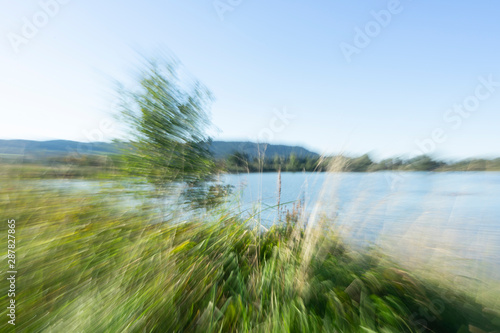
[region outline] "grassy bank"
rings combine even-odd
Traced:
[[[287,172],[323,172],[328,170],[328,165],[336,160],[342,160],[343,166],[341,172],[419,171],[445,172],[456,171],[462,172],[469,171],[500,171],[500,159],[473,159],[446,163],[442,161],[436,161],[424,155],[410,160],[390,159],[375,163],[367,154],[357,158],[341,156],[320,158],[316,157],[304,157],[300,158],[292,156],[284,158],[250,158],[245,155],[236,153],[225,159],[215,159],[211,174],[226,173],[243,173],[276,172],[280,171]],[[123,159],[117,154],[86,155],[28,156],[0,154],[0,179],[84,179],[113,179],[130,176],[130,171],[125,166]]]
[[[4,183],[0,194],[2,219],[16,219],[16,251],[18,271],[16,332],[163,332],[184,331],[217,332],[223,331],[292,332],[330,331],[335,332],[491,332],[500,329],[500,314],[443,281],[439,283],[425,281],[398,267],[379,253],[357,253],[350,250],[328,226],[330,221],[323,221],[315,228],[305,230],[299,226],[296,215],[284,216],[281,224],[265,232],[227,211],[211,211],[209,215],[202,214],[187,221],[170,221],[158,223],[158,213],[148,205],[131,209],[123,206],[119,197],[106,193],[95,195],[55,192]],[[0,331],[9,330],[3,306]],[[6,235],[7,223],[1,223],[1,231]],[[0,301],[5,305],[8,297],[3,292]],[[7,282],[3,279],[2,290],[8,289]],[[6,257],[6,247],[2,247],[2,257]]]
[[[50,165],[39,163],[0,163],[0,179],[20,179],[18,180],[25,179],[115,179],[126,175],[122,170],[112,167],[90,166],[85,166],[69,164],[58,164]]]

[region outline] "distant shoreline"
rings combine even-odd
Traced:
[[[341,161],[343,172],[412,171],[431,171],[438,172],[455,171],[459,172],[478,171],[500,171],[500,158],[488,159],[480,158],[449,162],[422,155],[411,159],[391,158],[376,162],[367,154],[357,157],[338,156],[322,157],[318,154],[298,146],[275,145],[271,144],[259,144],[252,142],[236,142],[214,141],[207,144],[215,165],[215,172],[237,173],[274,172],[302,172],[325,171],[332,160]],[[108,143],[104,142],[81,142],[65,140],[39,141],[27,140],[0,140],[0,165],[22,165],[27,168],[36,169],[35,165],[39,165],[43,168],[45,173],[55,173],[49,168],[64,169],[70,167],[78,171],[73,176],[97,173],[117,173],[121,165],[120,154],[122,150],[130,148],[130,144],[123,142]],[[262,151],[263,145],[265,153],[264,158]],[[84,173],[80,168],[85,168]]]

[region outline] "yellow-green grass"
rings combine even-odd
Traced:
[[[422,332],[491,332],[500,329],[499,312],[476,302],[473,296],[458,290],[445,282],[426,282],[398,267],[381,253],[358,253],[349,249],[330,227],[331,221],[319,219],[313,227],[305,231],[296,215],[289,215],[277,226],[262,232],[233,213],[222,209],[192,216],[187,220],[158,222],[158,211],[146,205],[131,209],[121,203],[123,198],[110,192],[99,194],[55,192],[4,181],[0,193],[1,229],[5,246],[1,247],[3,275],[7,266],[7,219],[16,219],[16,332],[224,332],[233,331],[248,332]],[[7,292],[0,294],[2,307],[0,331],[7,332],[13,329],[6,321]],[[7,281],[2,278],[1,290],[8,290]]]

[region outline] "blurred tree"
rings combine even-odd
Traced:
[[[249,155],[243,152],[235,152],[228,157],[228,162],[232,165],[241,168],[248,168],[249,162]]]
[[[408,166],[411,170],[418,171],[432,171],[445,164],[442,162],[436,161],[434,160],[430,157],[426,155],[423,155],[416,157],[408,161]]]
[[[306,171],[314,171],[318,165],[319,159],[314,157],[306,157],[306,161],[305,166]]]
[[[128,169],[133,173],[144,176],[160,190],[175,182],[197,183],[208,178],[214,169],[214,164],[209,151],[210,138],[205,134],[211,123],[207,111],[212,101],[212,96],[208,89],[196,80],[181,81],[179,76],[186,76],[179,68],[179,63],[171,57],[164,60],[147,62],[140,74],[138,89],[122,91],[121,114],[129,127],[132,144],[128,148],[126,155]]]
[[[273,158],[272,164],[272,168],[275,170],[279,170],[281,167],[283,163],[283,158],[281,157],[277,154],[275,154]]]
[[[299,162],[295,153],[291,153],[289,157],[285,167],[286,171],[298,171],[299,169]]]
[[[365,172],[373,163],[373,162],[367,154],[366,154],[356,158],[352,159],[349,166],[350,170],[350,171],[357,172]]]

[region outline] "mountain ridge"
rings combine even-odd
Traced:
[[[118,153],[120,148],[120,144],[127,144],[115,142],[110,143],[106,142],[83,142],[68,140],[51,140],[43,141],[16,139],[12,140],[0,139],[0,154],[9,155],[33,155],[37,156],[50,155],[59,155],[75,153],[86,154],[107,154]],[[248,141],[213,141],[210,146],[210,150],[215,158],[225,158],[236,152],[247,154],[251,158],[262,156],[270,157],[271,158],[277,155],[281,157],[287,157],[294,153],[298,158],[307,157],[318,157],[318,154],[300,146],[293,146],[278,144],[257,143]]]

